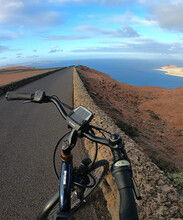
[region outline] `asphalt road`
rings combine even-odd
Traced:
[[[20,101],[6,101],[5,96],[0,96],[0,159],[1,163],[0,188],[0,220],[32,220],[36,219],[38,214],[47,200],[58,190],[58,182],[53,170],[52,159],[53,150],[59,138],[68,130],[66,124],[53,104],[24,104]],[[18,92],[33,92],[39,89],[45,90],[48,95],[56,95],[65,103],[72,106],[73,86],[72,77],[73,69],[70,67],[45,77],[15,90]],[[105,201],[99,189],[96,194],[92,196],[92,200],[85,205],[76,215],[76,219],[86,219],[90,220],[103,219],[111,219],[105,206]],[[73,153],[74,157],[74,164],[78,164],[87,154],[80,142],[75,148]],[[58,154],[57,161],[59,165],[60,156]],[[93,204],[93,199],[96,201]]]
[[[40,211],[43,205],[51,195],[58,190],[58,183],[53,171],[52,160],[52,155],[55,145],[60,137],[67,129],[66,123],[62,118],[53,104],[25,104],[23,105],[21,101],[13,101],[9,102],[5,100],[4,96],[0,96],[0,155],[1,165],[0,188],[0,194],[1,198],[0,203],[0,219],[3,220],[17,219],[15,220],[35,219]],[[72,95],[73,91],[72,74],[72,68],[68,68],[31,83],[16,90],[18,92],[33,92],[38,89],[44,89],[49,95],[54,94],[58,96],[62,101],[72,106]]]

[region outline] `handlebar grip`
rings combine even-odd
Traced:
[[[124,219],[133,220],[139,220],[138,216],[137,211],[133,190],[133,186],[131,169],[129,164],[128,161],[124,160],[120,160],[113,165],[112,170],[112,175],[114,176],[116,184],[118,188],[120,196],[120,205],[119,218],[120,220]]]
[[[32,100],[34,95],[35,94],[27,93],[19,93],[11,92],[7,92],[5,97],[7,97],[5,98],[9,101],[16,100]]]
[[[120,190],[119,191],[120,197],[120,201],[119,218],[121,220],[125,219],[132,220],[139,220],[137,212],[136,205],[134,197],[133,189],[131,188],[124,188]]]

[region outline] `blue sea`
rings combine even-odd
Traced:
[[[183,68],[183,62],[180,60],[176,60],[170,59],[172,60],[165,59],[159,60],[151,59],[153,60],[147,59],[143,59],[145,60],[139,59],[91,59],[89,60],[79,60],[81,65],[84,65],[102,72],[106,73],[119,82],[123,82],[131,85],[140,86],[151,86],[167,88],[172,89],[179,87],[183,87],[183,77],[179,77],[175,76],[165,75],[164,72],[155,70],[167,65],[175,65]],[[60,67],[72,65],[77,65],[78,60],[66,60],[68,61],[63,60],[63,61],[56,62],[42,65],[35,65],[35,67],[44,68]]]

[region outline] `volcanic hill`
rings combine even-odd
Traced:
[[[106,74],[84,66],[79,66],[77,70],[87,89],[91,96],[100,108],[105,111],[124,132],[135,140],[143,150],[158,166],[166,172],[174,172],[183,171],[183,162],[182,158],[183,154],[183,86],[176,89],[168,89],[156,87],[151,87],[147,86],[139,87],[116,81]]]

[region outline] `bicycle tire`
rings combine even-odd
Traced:
[[[107,160],[101,160],[96,162],[95,162],[90,169],[89,172],[90,173],[95,177],[96,184],[91,188],[87,188],[85,189],[83,201],[79,200],[77,197],[76,191],[72,191],[71,196],[71,211],[72,213],[76,211],[81,205],[85,203],[84,200],[87,200],[89,197],[94,191],[96,189],[103,178],[107,173],[109,169],[109,164]],[[59,211],[59,192],[57,192],[47,203],[42,210],[42,211],[38,217],[38,220],[52,220],[55,213]],[[91,179],[93,182],[92,178]]]

